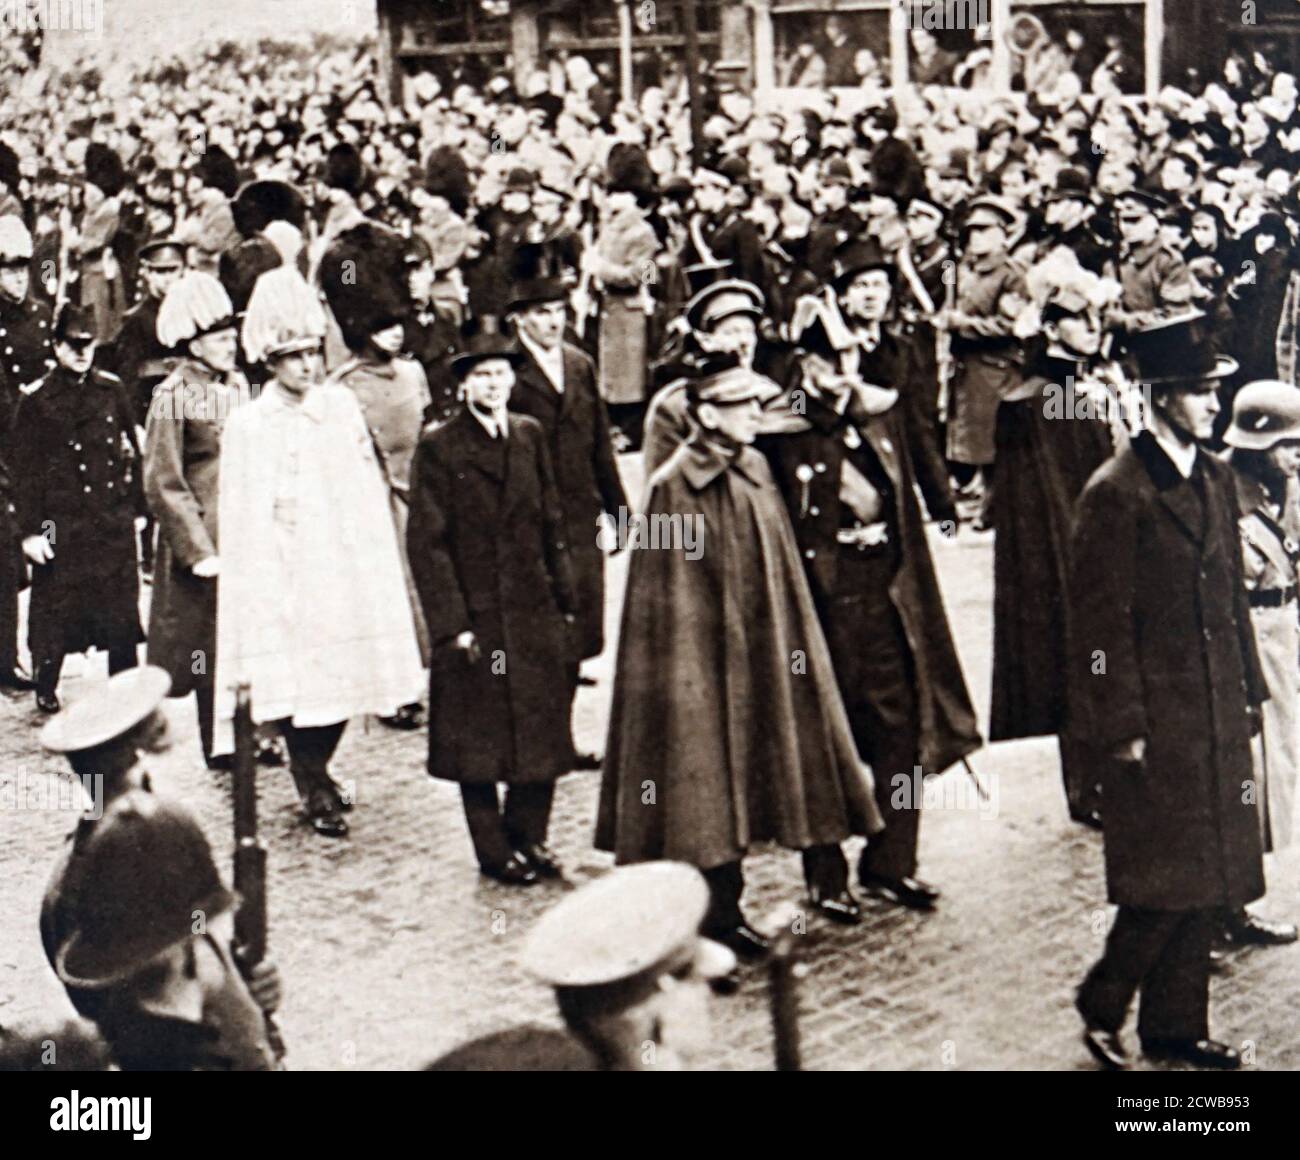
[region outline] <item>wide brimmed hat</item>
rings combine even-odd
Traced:
[[[115,675],[74,701],[45,725],[40,734],[40,743],[47,750],[61,753],[78,752],[92,749],[124,734],[142,721],[160,705],[171,689],[171,677],[160,667],[145,665]]]
[[[1238,365],[1235,359],[1218,353],[1213,344],[1206,315],[1199,311],[1189,311],[1160,321],[1128,337],[1128,348],[1137,360],[1139,381],[1150,385],[1192,383],[1224,378],[1236,372]]]
[[[194,933],[196,915],[206,923],[233,907],[237,897],[222,885],[208,841],[194,818],[182,807],[143,791],[133,791],[99,822],[78,832],[69,868],[70,930],[55,953],[55,970],[63,983],[80,988],[102,988],[128,979],[167,951],[189,939]]]
[[[524,354],[516,348],[506,336],[498,333],[479,333],[469,339],[464,350],[451,360],[449,366],[454,376],[462,381],[472,368],[482,362],[492,359],[506,359],[513,367],[518,368],[524,360]]]
[[[1230,447],[1254,450],[1266,450],[1285,440],[1300,440],[1300,390],[1291,384],[1277,380],[1261,380],[1246,384],[1235,397],[1231,424],[1224,435],[1224,442]]]

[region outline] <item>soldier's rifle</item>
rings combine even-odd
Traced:
[[[234,886],[240,900],[235,916],[235,950],[241,963],[250,970],[265,959],[267,938],[266,851],[258,836],[256,780],[256,736],[252,717],[250,685],[241,681],[235,688],[236,701],[234,718],[235,754],[233,781],[234,815]],[[285,1046],[274,1018],[269,1013],[265,1015],[267,1038],[278,1060],[285,1056]]]

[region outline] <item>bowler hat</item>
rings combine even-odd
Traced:
[[[463,380],[473,367],[484,361],[495,359],[505,359],[516,369],[523,361],[523,354],[513,346],[507,337],[499,333],[478,333],[469,339],[464,350],[451,360],[449,366],[454,376],[459,380]]]
[[[1224,435],[1224,442],[1231,447],[1253,450],[1267,450],[1283,440],[1300,440],[1300,389],[1289,383],[1276,380],[1262,380],[1246,384],[1235,397],[1231,424]]]

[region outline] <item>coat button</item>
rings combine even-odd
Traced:
[[[91,491],[91,487],[88,485],[83,488],[84,493],[88,493]]]
[[[820,472],[826,472],[826,463],[820,462],[815,465],[815,471]]]
[[[816,516],[820,514],[820,508],[814,506],[809,509],[809,515]]]
[[[810,559],[815,558],[816,553],[814,549],[809,549],[804,552],[806,558]]]
[[[79,470],[83,472],[87,470],[86,465],[83,463],[79,465]]]

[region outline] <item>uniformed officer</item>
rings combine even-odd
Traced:
[[[1121,300],[1108,316],[1108,323],[1126,335],[1145,330],[1163,320],[1184,312],[1191,307],[1195,289],[1194,281],[1181,255],[1166,244],[1161,235],[1161,214],[1169,207],[1166,198],[1158,191],[1139,188],[1120,194],[1115,200],[1115,211],[1122,250],[1115,266],[1115,275],[1122,287]]]
[[[89,787],[96,810],[78,824],[52,876],[41,907],[40,932],[46,954],[78,1012],[98,1025],[118,1065],[125,1070],[272,1070],[278,1065],[267,1036],[265,1016],[279,1004],[279,972],[266,960],[246,973],[234,951],[232,911],[238,899],[223,885],[201,827],[185,808],[154,795],[141,755],[166,750],[166,725],[159,708],[171,684],[165,671],[147,666],[117,675],[79,699],[41,731],[42,746],[66,755],[73,772]]]
[[[217,580],[219,569],[217,536],[221,435],[230,412],[250,399],[249,385],[237,368],[237,334],[231,299],[214,275],[190,270],[171,285],[157,315],[158,347],[185,352],[160,385],[150,409],[144,449],[143,482],[146,498],[159,526],[158,564],[151,602],[147,652],[149,662],[163,667],[171,676],[172,696],[196,695],[200,741],[208,767],[229,767],[230,759],[213,757],[213,681],[215,676]]]
[[[739,279],[724,279],[705,286],[686,305],[685,320],[691,334],[691,343],[698,351],[735,353],[744,369],[758,371],[764,382],[762,402],[770,402],[781,394],[780,386],[767,374],[778,374],[779,357],[775,351],[761,342],[758,329],[765,305],[762,293],[756,285]],[[651,401],[645,420],[644,458],[647,475],[652,474],[693,431],[688,410],[688,379],[683,375],[660,390]]]
[[[18,663],[17,643],[18,623],[18,594],[26,582],[25,566],[19,553],[9,550],[17,540],[10,510],[13,481],[9,474],[10,463],[3,441],[7,435],[23,388],[42,378],[53,365],[49,308],[29,296],[33,241],[21,218],[15,215],[0,216],[0,472],[6,487],[0,501],[0,529],[4,542],[0,547],[0,687],[21,691],[32,689],[31,680]]]
[[[113,340],[104,347],[99,360],[101,366],[119,376],[136,408],[137,425],[144,426],[155,388],[173,369],[177,359],[176,352],[160,340],[157,329],[158,311],[167,291],[180,277],[184,269],[185,251],[183,244],[173,239],[159,239],[148,243],[140,249],[139,257],[144,293],[125,315],[122,326]]]
[[[973,471],[971,494],[977,494],[982,483],[981,508],[972,526],[981,531],[991,527],[992,487],[995,447],[994,435],[998,402],[1018,386],[1022,372],[1022,348],[1014,333],[1014,325],[1025,304],[1024,269],[1008,253],[1009,235],[1017,219],[1014,211],[997,197],[974,199],[962,224],[964,251],[957,268],[954,306],[940,313],[939,322],[951,332],[951,351],[956,364],[952,386],[947,438],[947,458]]]
[[[710,900],[707,885],[698,870],[681,863],[659,861],[617,868],[572,893],[542,917],[526,939],[522,961],[527,972],[553,988],[565,1031],[534,1026],[509,1029],[463,1045],[433,1062],[429,1071],[521,1070],[687,1070],[711,1041],[708,984],[733,972],[737,961],[730,950],[698,934]]]
[[[139,581],[136,534],[145,512],[133,419],[119,378],[93,367],[96,343],[93,319],[87,310],[69,304],[62,308],[53,328],[57,365],[19,405],[11,438],[17,519],[24,554],[34,567],[29,615],[29,645],[36,671],[36,705],[42,713],[58,712],[57,687],[65,653],[105,648],[111,674],[136,665],[136,648],[143,638],[139,618]]]
[[[859,863],[859,881],[874,897],[892,904],[926,911],[935,905],[940,891],[916,877],[921,776],[940,773],[981,745],[976,719],[950,632],[916,494],[919,478],[932,477],[921,489],[940,509],[930,514],[952,521],[946,476],[936,454],[928,463],[914,460],[907,420],[896,390],[844,369],[846,360],[857,360],[862,349],[842,341],[838,348],[820,318],[800,334],[801,376],[790,396],[789,421],[758,441],[784,496],[858,749],[875,773],[876,804],[885,820],[885,831],[870,838]],[[835,922],[857,923],[860,913],[847,884],[847,866],[838,845],[823,845],[804,850],[805,872],[814,905]]]

